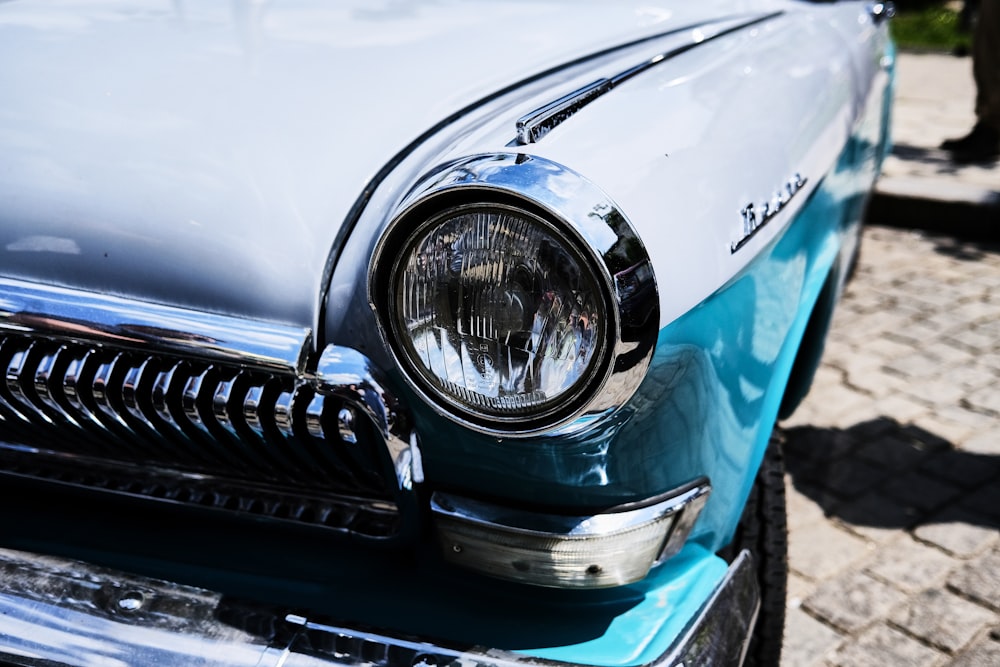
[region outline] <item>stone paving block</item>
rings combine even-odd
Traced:
[[[883,364],[886,369],[910,379],[921,380],[936,376],[940,371],[939,363],[922,350],[898,358]]]
[[[875,402],[874,409],[879,415],[890,415],[901,423],[911,422],[920,416],[928,412],[928,407],[923,403],[915,400],[903,394],[896,393],[878,398]]]
[[[947,656],[923,644],[900,631],[885,624],[880,624],[864,632],[855,642],[846,642],[828,661],[838,667],[885,667],[889,666],[924,667],[935,667],[946,664]]]
[[[970,647],[959,655],[951,662],[950,667],[995,667],[1000,664],[1000,642],[987,635],[976,642]]]
[[[862,560],[870,553],[871,549],[865,541],[835,526],[826,520],[799,529],[789,535],[789,550],[788,555],[789,567],[794,571],[813,580],[821,580],[834,575]]]
[[[996,427],[996,418],[986,414],[969,409],[963,406],[944,405],[939,407],[936,411],[938,417],[964,425],[972,429],[976,432],[990,430]]]
[[[1000,352],[993,352],[993,353],[978,355],[977,358],[977,364],[992,370],[996,374],[1000,373]],[[1000,286],[996,289],[1000,292]]]
[[[976,299],[974,300],[967,300],[950,309],[950,314],[955,318],[956,322],[974,323],[978,320],[986,320],[997,316],[1000,312],[996,305],[986,301]],[[985,352],[995,349],[997,341],[991,337],[966,329],[952,338],[974,351]]]
[[[971,436],[962,442],[961,446],[963,450],[978,454],[996,457],[1000,454],[1000,428],[992,428],[992,429],[981,431]]]
[[[843,379],[843,374],[841,370],[832,367],[828,365],[821,365],[817,370],[814,376],[812,387],[830,390],[840,386]]]
[[[941,405],[959,405],[969,392],[960,385],[951,381],[950,378],[935,375],[924,380],[912,382],[904,391],[906,395],[922,403],[935,409]]]
[[[912,352],[912,347],[894,340],[883,338],[875,338],[865,342],[859,349],[866,353],[882,360],[891,360],[902,356]],[[880,308],[885,306],[880,303]]]
[[[1000,308],[997,308],[997,312],[992,316],[973,325],[972,330],[990,338],[994,341],[994,350],[998,347],[997,342],[1000,338],[1000,319],[997,318],[1000,316]]]
[[[965,329],[949,336],[948,339],[954,341],[966,349],[974,354],[981,354],[994,350],[995,339],[989,335],[985,333],[971,329]]]
[[[929,432],[937,435],[952,444],[957,445],[967,438],[974,434],[974,429],[970,426],[958,423],[941,417],[937,409],[931,414],[926,414],[919,416],[912,421],[913,425],[917,426]]]
[[[848,378],[856,376],[882,372],[882,368],[886,363],[886,359],[880,355],[871,353],[863,349],[853,347],[840,354],[832,354],[828,351],[824,352],[823,361],[847,374]]]
[[[996,611],[1000,611],[1000,551],[994,550],[972,561],[966,563],[951,574],[948,579],[948,585],[956,591]]]
[[[785,486],[786,505],[789,531],[827,520],[823,509],[808,494],[798,489],[792,482],[791,477],[786,475]],[[816,495],[816,490],[809,489],[810,494]]]
[[[974,364],[976,356],[966,350],[941,340],[935,340],[921,346],[921,350],[936,361],[939,365],[939,371],[942,364],[945,369],[945,376],[949,379],[955,379],[954,373],[957,369]]]
[[[919,638],[942,650],[953,653],[966,646],[984,628],[1000,621],[997,614],[951,593],[938,589],[927,589],[898,609],[890,616],[890,621],[911,635]]]
[[[817,423],[822,417],[822,408],[821,408],[809,402],[798,407],[793,414],[780,422],[781,428],[792,429],[802,427],[810,427]]]
[[[973,410],[989,415],[997,416],[1000,415],[1000,388],[995,384],[991,384],[974,391],[966,395],[964,400],[964,404]]]
[[[887,495],[903,502],[907,505],[926,511],[931,511],[942,507],[955,498],[961,493],[961,488],[953,484],[936,479],[920,471],[911,471],[899,476],[893,477],[880,490]]]
[[[803,605],[806,610],[844,632],[855,632],[868,625],[885,618],[890,611],[907,599],[905,594],[863,572],[851,571],[822,583],[812,595],[807,598]]]
[[[782,667],[819,667],[825,664],[824,655],[832,651],[843,641],[843,637],[831,628],[812,617],[800,609],[791,609],[786,616],[784,639],[781,661]]]
[[[828,392],[825,398],[831,399],[829,404],[824,400],[826,407],[823,424],[843,429],[848,429],[859,422],[875,418],[885,413],[880,406],[873,404],[871,397],[862,392],[846,387],[834,392]],[[887,396],[881,400],[888,400]]]
[[[798,609],[804,600],[816,590],[816,583],[794,573],[795,572],[788,573],[787,588],[787,607],[790,609]]]
[[[918,539],[936,546],[960,558],[970,558],[985,551],[997,542],[1000,536],[994,526],[994,522],[983,516],[953,505],[941,512],[931,516],[921,525],[912,531]]]
[[[914,593],[943,583],[950,572],[963,563],[935,548],[919,543],[907,535],[878,550],[865,567],[866,571],[874,576],[910,593]]]
[[[911,297],[921,306],[922,313],[929,314],[953,307],[956,302],[964,296],[962,292],[935,279],[933,287],[928,284],[911,286],[919,291]],[[913,322],[914,326],[907,330],[912,335],[919,336],[918,340],[926,341],[938,333],[941,329],[932,325],[928,325],[922,322]]]
[[[909,342],[912,346],[917,346],[923,343],[925,332],[913,332],[911,325],[924,320],[937,309],[936,308],[919,299],[919,295],[904,291],[897,286],[895,299],[890,309],[886,311],[887,316],[895,318],[897,326],[891,334],[898,340]]]
[[[878,399],[905,392],[912,387],[911,381],[904,377],[879,370],[873,370],[872,372],[850,374],[848,380],[852,389]]]
[[[981,363],[978,358],[973,358],[972,361],[949,363],[943,377],[965,388],[976,389],[991,385],[997,381],[998,375],[996,371],[985,364]]]

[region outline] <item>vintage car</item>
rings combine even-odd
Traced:
[[[776,420],[793,410],[809,387],[835,303],[857,251],[859,222],[886,148],[893,56],[883,3],[786,1],[493,2],[17,0],[0,4],[0,470],[0,661],[26,665],[592,665],[607,666],[776,663],[782,640],[786,562],[781,454],[769,445]]]

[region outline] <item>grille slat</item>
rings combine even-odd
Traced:
[[[267,516],[379,537],[389,536],[399,529],[397,484],[385,459],[385,443],[375,428],[340,397],[317,392],[312,384],[294,376],[184,360],[65,341],[54,341],[9,335],[0,340],[0,363],[6,377],[0,388],[0,411],[6,443],[0,443],[0,467],[9,474],[44,478],[73,485]],[[343,413],[351,414],[351,429],[343,430]]]
[[[27,359],[27,348],[15,348],[7,359],[5,377],[6,392],[4,392],[8,405],[14,412],[22,417],[24,421],[30,424],[41,422],[52,425],[52,420],[43,412],[33,410],[29,399],[25,393],[21,378]]]
[[[158,430],[167,440],[178,459],[191,461],[194,467],[207,470],[227,464],[225,458],[219,456],[214,447],[209,446],[208,434],[189,420],[183,406],[183,395],[194,372],[189,363],[181,361],[163,365],[169,370],[160,372],[150,390],[150,405],[152,412],[149,416],[150,420],[160,425]]]
[[[393,537],[420,524],[418,519],[404,522],[404,514],[418,511],[413,485],[423,478],[406,412],[366,357],[348,348],[329,346],[312,358],[312,330],[294,325],[250,320],[0,277],[0,448],[0,475],[45,479],[65,484],[312,524],[371,538]]]

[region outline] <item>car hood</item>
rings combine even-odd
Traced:
[[[69,0],[0,3],[0,208],[0,274],[204,310],[315,327],[332,251],[341,227],[371,178],[402,149],[443,119],[495,91],[592,51],[718,15],[759,8],[760,3],[725,3],[725,13],[714,3],[490,2],[296,2],[240,1],[199,3]]]

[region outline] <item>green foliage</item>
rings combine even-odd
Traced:
[[[892,34],[899,47],[904,48],[927,50],[953,51],[967,51],[971,43],[971,36],[961,29],[959,12],[944,3],[936,3],[927,7],[909,10],[900,10],[896,17],[890,22]]]

